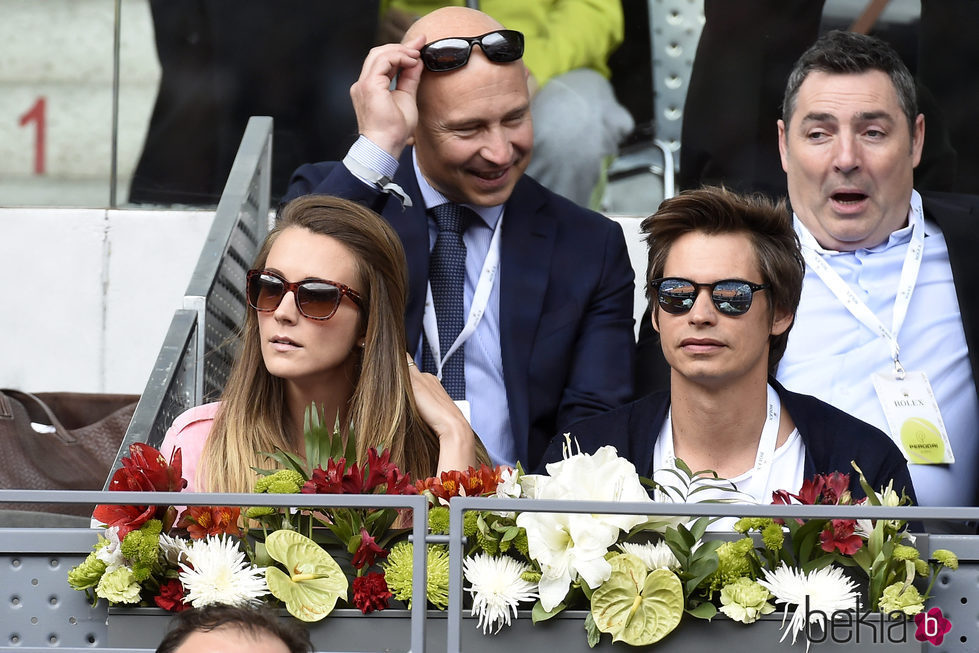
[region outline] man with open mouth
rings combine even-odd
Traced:
[[[913,189],[913,171],[920,159],[925,135],[924,117],[918,113],[913,78],[892,48],[876,38],[845,32],[831,32],[817,41],[797,62],[788,79],[778,131],[781,164],[787,175],[789,197],[807,265],[801,304],[777,377],[788,389],[816,396],[888,432],[907,457],[921,505],[977,505],[979,444],[979,401],[975,387],[979,352],[979,301],[971,291],[979,290],[979,197],[920,193]]]

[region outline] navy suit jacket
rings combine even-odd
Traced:
[[[783,409],[791,416],[805,445],[804,478],[809,480],[816,474],[827,474],[836,471],[850,474],[850,492],[855,499],[866,496],[850,463],[854,460],[863,471],[872,488],[879,490],[893,479],[895,491],[900,493],[902,489],[914,500],[915,494],[906,461],[897,446],[880,430],[814,397],[788,391],[774,380],[769,379],[781,399]],[[615,446],[619,454],[633,463],[641,476],[651,478],[653,474],[653,452],[670,404],[670,392],[657,392],[605,414],[586,419],[571,426],[568,432],[578,441],[582,452],[590,453],[607,444]],[[562,460],[563,433],[551,440],[539,471],[543,472],[544,463]],[[801,488],[780,488],[796,494]]]
[[[549,191],[524,174],[505,206],[501,237],[500,324],[503,374],[517,459],[528,468],[536,467],[551,436],[579,419],[614,408],[632,399],[634,370],[633,273],[621,228],[614,222]],[[400,236],[406,255],[410,278],[406,322],[407,345],[413,349],[419,341],[422,326],[430,249],[428,219],[416,178],[410,150],[406,149],[394,180],[411,198],[414,206],[403,208],[398,200],[364,183],[338,162],[306,164],[294,173],[285,199],[311,193],[335,195],[363,203],[385,217]]]

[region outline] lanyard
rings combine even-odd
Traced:
[[[779,396],[770,383],[767,387],[767,405],[766,420],[759,441],[756,453],[756,457],[751,478],[753,486],[761,489],[757,496],[753,493],[747,493],[741,487],[739,490],[754,497],[760,503],[768,490],[775,453],[780,422],[781,405]],[[668,412],[661,436],[663,460],[667,468],[676,468],[676,458],[673,439],[672,420],[672,406]]]
[[[500,255],[500,235],[503,215],[497,221],[474,293],[467,321],[455,340],[443,357],[440,352],[440,342],[432,292],[430,283],[427,284],[426,301],[423,320],[424,332],[436,366],[436,377],[441,380],[443,366],[456,350],[466,342],[475,331],[485,312],[494,282],[499,269]]]
[[[892,325],[889,330],[865,303],[854,293],[840,276],[819,253],[824,251],[809,230],[796,217],[795,226],[800,239],[804,260],[849,312],[866,327],[888,341],[897,376],[903,379],[904,371],[899,361],[899,347],[897,336],[905,319],[913,290],[919,273],[924,247],[924,221],[920,196],[916,191],[912,191],[909,219],[912,227],[911,240],[903,263],[892,316]]]

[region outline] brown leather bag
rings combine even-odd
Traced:
[[[134,412],[139,395],[122,394],[56,393],[32,393],[0,388],[0,487],[15,489],[101,490],[109,473]],[[94,506],[78,504],[0,504],[0,509],[30,510],[77,515],[91,515]]]

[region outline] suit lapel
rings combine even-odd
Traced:
[[[428,221],[423,199],[417,182],[410,148],[406,148],[400,160],[398,170],[393,181],[402,187],[414,204],[410,207],[403,209],[397,198],[391,197],[385,207],[384,216],[397,232],[404,248],[409,272],[409,284],[405,318],[407,345],[412,353],[420,338],[427,290],[429,246]]]
[[[944,234],[948,249],[950,266],[969,353],[973,376],[979,391],[979,300],[979,261],[976,257],[976,251],[979,251],[979,219],[964,205],[956,203],[941,196],[931,197],[922,195],[926,216],[936,221]]]
[[[503,370],[512,428],[518,460],[527,460],[530,416],[528,384],[529,366],[534,337],[537,332],[550,274],[552,256],[557,225],[553,216],[546,216],[542,210],[545,203],[545,196],[536,185],[525,177],[519,181],[506,205],[501,236],[500,332]]]

